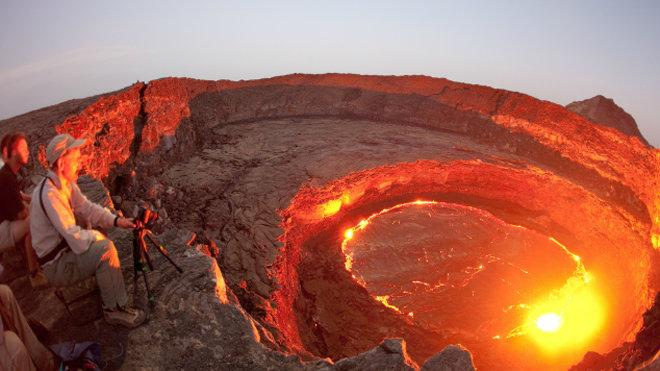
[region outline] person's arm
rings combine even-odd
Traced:
[[[116,216],[110,210],[90,201],[80,190],[76,184],[71,184],[71,201],[73,210],[76,216],[88,222],[93,226],[107,229],[114,226]]]
[[[132,220],[123,217],[119,215],[114,214],[108,209],[91,201],[82,193],[77,185],[72,185],[72,202],[75,215],[83,219],[93,225],[103,228],[115,227],[126,228],[134,228],[135,226]]]
[[[66,241],[73,252],[77,254],[81,254],[85,252],[93,242],[106,238],[101,233],[95,230],[87,230],[82,228],[76,224],[75,217],[67,204],[67,200],[64,199],[56,188],[49,186],[43,197],[44,207],[48,217],[55,228]]]

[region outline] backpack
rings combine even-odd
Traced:
[[[60,370],[82,370],[101,371],[100,367],[98,366],[101,360],[101,348],[98,343],[89,341],[80,343],[70,342],[61,343],[51,346],[50,348],[62,361],[62,365],[60,366]]]

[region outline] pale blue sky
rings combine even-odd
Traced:
[[[660,146],[660,1],[648,0],[624,1],[532,1],[318,1],[58,1],[0,0],[0,119],[73,98],[80,98],[121,88],[139,80],[145,81],[166,76],[185,76],[206,79],[251,79],[298,72],[309,73],[341,72],[367,74],[421,74],[518,91],[563,104],[601,94],[613,99],[636,119],[644,136],[655,146]]]

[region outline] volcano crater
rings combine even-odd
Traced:
[[[83,168],[88,176],[103,181],[127,214],[144,201],[163,214],[164,229],[185,229],[221,247],[217,260],[228,294],[248,319],[250,340],[260,344],[231,364],[246,368],[256,365],[298,368],[322,367],[280,357],[278,352],[295,353],[304,360],[339,359],[356,356],[393,337],[405,339],[411,359],[420,364],[449,344],[461,343],[471,350],[476,366],[488,369],[565,368],[578,362],[587,350],[605,352],[633,338],[658,286],[656,241],[660,241],[659,155],[637,139],[599,125],[560,106],[517,93],[421,76],[384,77],[328,74],[324,75],[292,75],[252,81],[209,81],[169,78],[143,83],[73,105],[66,119],[38,120],[44,111],[5,121],[3,131],[26,127],[35,159],[55,132],[94,139],[94,145],[83,148]],[[172,322],[177,315],[193,315],[170,308],[148,326]],[[205,333],[207,343],[231,345],[231,339]],[[217,348],[205,348],[210,357],[231,358]],[[134,356],[132,366],[151,365]],[[577,334],[561,332],[566,328],[577,328]],[[595,321],[594,328],[581,327]]]

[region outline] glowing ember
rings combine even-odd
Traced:
[[[546,332],[556,332],[560,327],[562,323],[562,317],[555,313],[548,313],[540,316],[536,321],[536,325],[541,331]]]
[[[342,206],[350,203],[351,199],[350,195],[344,194],[340,198],[331,200],[324,203],[319,206],[319,213],[322,218],[330,217],[336,214],[341,210]]]
[[[336,199],[338,200],[331,200],[325,203],[320,206],[320,212],[322,216],[322,217],[326,217],[331,216],[335,214],[340,211],[342,204],[342,200],[340,199]]]
[[[388,303],[389,296],[385,295],[383,296],[376,296],[375,298],[384,305],[388,308],[400,313],[400,309],[395,306]],[[410,316],[413,313],[409,313]]]

